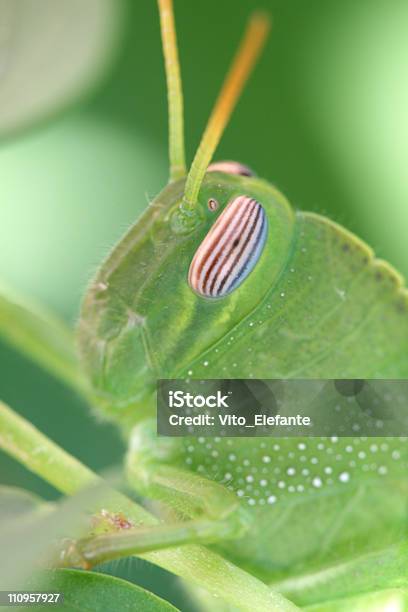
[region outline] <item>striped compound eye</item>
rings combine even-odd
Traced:
[[[255,176],[255,173],[247,166],[238,162],[232,161],[222,161],[218,162],[215,162],[209,165],[206,172],[212,172],[217,171],[238,175],[252,177],[250,176]]]
[[[188,278],[190,287],[201,296],[208,298],[218,298],[226,296],[239,286],[254,268],[262,252],[267,237],[267,220],[264,208],[254,199],[244,196],[239,196],[232,200],[218,218],[197,250],[190,266]]]

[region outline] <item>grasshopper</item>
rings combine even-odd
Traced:
[[[270,26],[265,14],[253,15],[214,108],[193,161],[187,173],[184,151],[183,104],[172,4],[170,0],[158,0],[168,89],[170,181],[104,261],[85,296],[77,333],[84,372],[91,382],[94,402],[122,427],[129,440],[127,467],[130,484],[147,499],[158,499],[164,512],[181,522],[179,543],[210,542],[223,556],[267,582],[302,572],[306,560],[310,566],[345,560],[357,541],[368,552],[374,547],[369,534],[375,529],[381,530],[384,543],[394,542],[406,517],[407,438],[187,438],[159,438],[155,426],[155,387],[158,378],[408,378],[408,294],[398,273],[385,262],[377,259],[370,248],[350,232],[325,217],[295,209],[276,188],[239,161],[212,162],[213,154],[245,83],[264,44]],[[114,557],[118,539],[105,537],[104,558]],[[164,525],[152,539],[158,549],[169,544]],[[389,498],[386,515],[376,515],[375,506]],[[130,548],[138,552],[137,533]]]

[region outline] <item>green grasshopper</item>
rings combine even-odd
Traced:
[[[320,215],[295,210],[275,187],[238,162],[210,162],[241,91],[262,48],[268,29],[268,18],[258,13],[253,17],[223,87],[188,173],[184,158],[182,94],[171,0],[158,0],[168,87],[170,181],[105,260],[85,295],[78,332],[83,367],[92,384],[94,399],[107,415],[122,425],[129,437],[128,474],[133,487],[148,499],[156,499],[186,527],[179,543],[210,542],[227,558],[266,581],[301,572],[306,560],[309,568],[347,558],[356,542],[366,551],[396,540],[406,519],[407,439],[357,438],[306,439],[240,438],[158,438],[155,428],[155,385],[158,378],[408,378],[408,294],[398,273],[386,263],[375,258],[370,248],[345,229]],[[116,556],[115,538],[106,537],[104,558]],[[154,540],[158,548],[169,545],[163,526]],[[387,512],[378,516],[372,508],[388,499]],[[132,551],[138,551],[137,536]]]

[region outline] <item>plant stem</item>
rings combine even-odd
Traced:
[[[237,609],[249,612],[256,610],[280,612],[293,612],[299,609],[279,593],[215,553],[201,546],[186,545],[180,548],[171,548],[144,554],[140,556],[182,577],[194,582],[217,597],[221,598]],[[0,401],[0,447],[25,466],[64,493],[72,495],[87,487],[104,482],[97,475],[59,447],[33,426]],[[102,506],[112,513],[122,513],[134,526],[158,524],[158,520],[129,498],[107,486],[107,495]],[[117,533],[117,527],[107,521],[106,528]]]
[[[17,414],[0,401],[0,447],[30,470],[35,473],[65,494],[72,495],[85,487],[96,483],[98,477],[90,470],[47,438],[30,423]]]
[[[20,296],[8,288],[0,284],[0,336],[23,355],[51,373],[64,383],[69,385],[86,398],[89,394],[88,384],[81,372],[77,360],[72,331],[57,317],[38,305]]]
[[[132,522],[136,524],[143,521],[153,525],[157,520],[142,508],[125,496],[111,488],[95,473],[52,441],[26,420],[0,401],[0,448],[13,457],[31,471],[53,486],[59,491],[67,495],[74,495],[87,488],[96,486],[106,488],[106,496],[112,506],[112,512],[132,513]]]

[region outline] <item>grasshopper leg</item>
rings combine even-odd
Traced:
[[[231,528],[235,526],[237,538],[249,527],[250,519],[248,513],[241,505],[238,498],[223,485],[187,470],[177,465],[177,456],[179,447],[178,440],[173,438],[159,438],[155,431],[155,422],[144,422],[136,427],[133,433],[127,461],[127,472],[130,483],[138,492],[150,499],[156,499],[166,503],[177,512],[179,516],[217,521],[228,519]]]
[[[170,547],[188,544],[210,544],[222,539],[237,537],[237,526],[227,518],[217,520],[197,519],[174,523],[160,523],[156,525],[138,526],[128,530],[68,541],[59,552],[57,565],[64,567],[81,567],[85,569],[89,569],[98,564],[127,556],[141,554]]]

